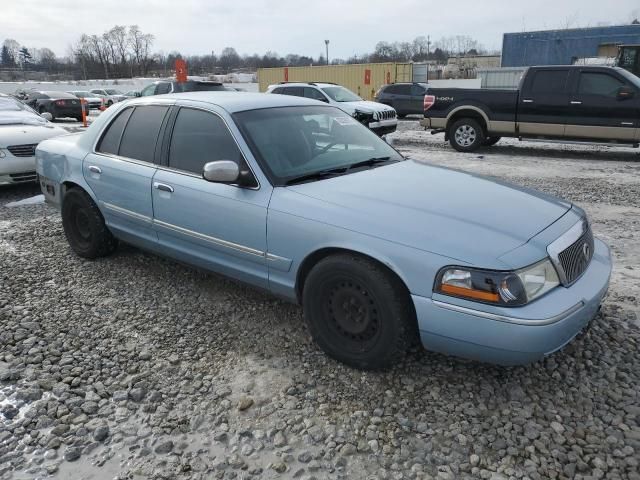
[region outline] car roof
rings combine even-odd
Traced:
[[[137,98],[127,101],[128,105],[152,103],[158,99],[171,100],[176,102],[187,101],[206,103],[219,106],[230,113],[266,108],[272,108],[294,106],[327,106],[316,100],[293,96],[285,95],[275,95],[263,93],[256,93],[232,91],[204,91],[200,92],[188,92]]]
[[[308,87],[337,87],[342,86],[334,83],[322,82],[280,82],[280,83],[269,85],[269,87],[301,87],[299,86]]]

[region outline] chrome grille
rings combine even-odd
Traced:
[[[594,248],[594,241],[592,231],[589,226],[586,232],[574,243],[558,255],[559,261],[564,272],[567,284],[572,284],[583,274],[592,260]]]
[[[396,117],[396,112],[392,110],[386,110],[384,111],[378,112],[378,118],[381,120],[385,120],[392,119]]]
[[[552,261],[557,271],[561,283],[565,286],[569,286],[579,279],[586,270],[592,260],[594,251],[594,240],[592,231],[585,217],[583,218],[560,237],[548,246],[547,250]]]
[[[14,156],[19,157],[30,157],[35,156],[35,151],[37,144],[26,144],[22,145],[18,145],[8,146],[7,148]]]

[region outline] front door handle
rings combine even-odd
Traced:
[[[171,186],[166,184],[155,182],[154,183],[154,188],[158,189],[159,190],[167,192],[172,193],[174,192],[174,188]]]
[[[93,166],[91,166],[88,167],[88,170],[93,173],[100,174],[102,173],[102,171],[100,167],[91,165]]]
[[[583,103],[580,101],[571,101],[570,103],[573,105],[580,105]]]

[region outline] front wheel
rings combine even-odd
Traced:
[[[350,366],[360,369],[379,369],[391,366],[402,357],[417,336],[416,322],[409,295],[400,280],[371,260],[355,254],[338,254],[323,259],[311,270],[304,284],[303,297],[304,315],[312,336],[318,345],[330,356]]]
[[[482,146],[485,139],[485,134],[480,124],[475,119],[469,118],[462,118],[452,123],[448,130],[448,136],[451,146],[458,151],[463,152],[473,152]]]
[[[102,215],[97,206],[86,192],[78,188],[73,188],[67,191],[63,199],[62,210],[62,217],[63,229],[68,242],[75,253],[84,258],[94,259],[111,253],[117,248],[117,241],[108,229]]]

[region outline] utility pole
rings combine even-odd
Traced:
[[[330,41],[327,39],[325,40],[326,50],[326,64],[329,65],[329,56],[328,49]]]

